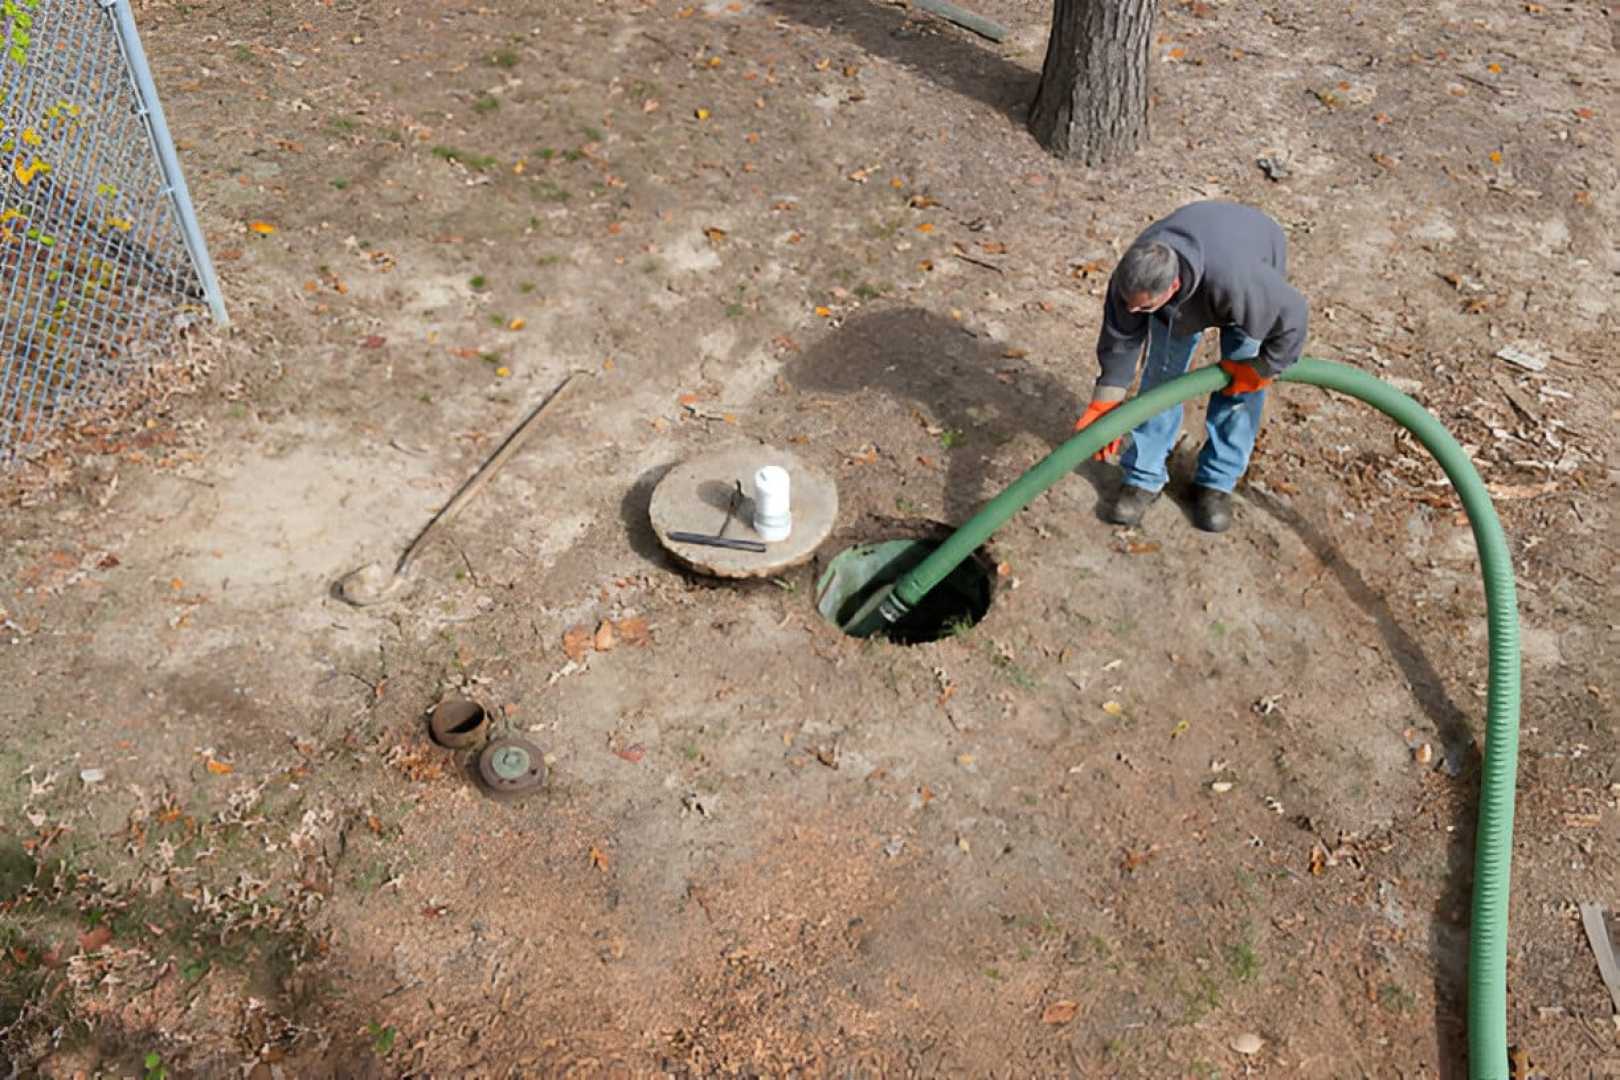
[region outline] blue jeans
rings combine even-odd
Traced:
[[[1199,454],[1194,484],[1230,493],[1247,466],[1260,427],[1265,390],[1236,395],[1217,393],[1209,397],[1205,443]],[[1126,484],[1154,492],[1163,488],[1169,479],[1165,463],[1182,425],[1183,410],[1180,404],[1138,425],[1120,460]],[[1202,334],[1174,338],[1164,320],[1154,319],[1150,325],[1147,358],[1141,382],[1142,393],[1186,372]],[[1234,327],[1223,327],[1220,332],[1221,359],[1247,361],[1257,358],[1261,343]]]

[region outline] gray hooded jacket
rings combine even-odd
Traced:
[[[1308,316],[1307,299],[1286,281],[1286,240],[1280,225],[1258,209],[1233,203],[1209,201],[1189,204],[1147,228],[1137,240],[1159,240],[1177,253],[1181,286],[1171,301],[1155,313],[1128,313],[1115,280],[1110,280],[1097,350],[1102,371],[1095,397],[1119,399],[1132,380],[1152,318],[1168,321],[1173,336],[1189,336],[1213,327],[1232,326],[1263,343],[1254,367],[1264,377],[1273,377],[1299,359],[1305,340]]]

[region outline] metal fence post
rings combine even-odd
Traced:
[[[214,271],[149,67],[127,0],[98,0],[112,19],[140,109],[187,249],[193,261],[214,319],[220,325],[228,325],[229,319]]]

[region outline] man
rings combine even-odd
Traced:
[[[1203,331],[1219,327],[1221,364],[1232,382],[1209,400],[1206,433],[1194,480],[1194,521],[1199,529],[1219,533],[1231,527],[1231,493],[1247,466],[1260,425],[1266,387],[1279,372],[1298,361],[1306,335],[1308,306],[1304,296],[1286,282],[1286,240],[1280,225],[1259,210],[1227,202],[1191,203],[1147,228],[1126,252],[1110,278],[1097,348],[1101,373],[1077,431],[1124,401],[1145,340],[1147,350],[1141,385],[1142,392],[1185,372]],[[1182,409],[1179,405],[1137,426],[1121,459],[1123,484],[1106,517],[1117,525],[1136,525],[1167,483],[1166,460],[1182,424]],[[1099,461],[1118,451],[1122,440],[1116,440],[1096,455]]]

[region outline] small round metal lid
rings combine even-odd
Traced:
[[[478,759],[478,774],[487,791],[497,798],[516,797],[533,791],[544,785],[548,774],[543,751],[533,743],[520,737],[506,736],[492,741],[485,746]]]

